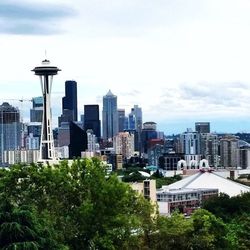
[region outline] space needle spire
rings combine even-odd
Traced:
[[[51,92],[53,76],[58,74],[57,73],[61,70],[54,66],[51,66],[49,60],[45,59],[40,66],[35,67],[32,71],[37,75],[40,77],[41,86],[43,97],[43,112],[42,127],[41,136],[40,149],[39,162],[45,162],[54,161],[56,160],[54,148],[54,144],[52,126],[51,103]]]

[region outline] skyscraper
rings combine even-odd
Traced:
[[[134,154],[134,135],[129,133],[130,132],[120,132],[115,136],[114,137],[114,147],[116,154],[118,154],[122,155],[124,159],[128,159],[132,157]]]
[[[0,106],[0,152],[1,152],[0,156],[0,160],[1,164],[3,161],[4,150],[14,150],[18,149],[21,145],[21,131],[20,114],[19,110],[9,104],[9,103],[5,102]]]
[[[37,97],[32,98],[32,109],[30,109],[30,122],[40,122],[40,123],[42,122],[43,110],[43,97],[41,96]]]
[[[236,136],[230,135],[225,135],[220,141],[220,154],[221,160],[220,165],[225,168],[232,167],[236,168],[237,167],[238,159],[238,139]]]
[[[157,124],[154,122],[146,122],[143,124],[143,128],[141,134],[141,153],[146,154],[148,154],[147,153],[149,146],[149,141],[153,139],[157,139],[157,135],[156,126]]]
[[[182,149],[182,153],[183,153],[186,155],[201,155],[201,137],[200,133],[196,132],[194,132],[190,129],[186,129],[188,130],[180,135],[180,140]]]
[[[131,110],[130,114],[128,116],[128,130],[135,130],[135,149],[136,151],[140,151],[140,146],[142,143],[141,139],[142,131],[142,110],[138,105],[134,105],[134,106]]]
[[[142,128],[142,110],[138,105],[134,105],[133,109],[132,107],[131,109],[131,113],[129,115],[129,122],[128,129],[134,129],[138,132],[140,132]]]
[[[118,130],[119,132],[123,132],[125,128],[125,109],[118,109]]]
[[[78,116],[77,107],[77,82],[75,81],[66,81],[65,84],[65,95],[62,99],[62,115],[58,118],[59,125],[60,127],[61,122],[64,122],[77,121]]]
[[[107,141],[108,139],[112,139],[118,132],[118,120],[117,101],[117,96],[113,95],[111,91],[109,89],[109,91],[103,98],[103,123],[103,139]]]
[[[74,122],[70,122],[69,126],[70,128],[70,134],[69,153],[69,159],[78,158],[76,157],[81,157],[81,152],[85,151],[87,148],[88,147],[87,142],[87,134],[78,124]]]
[[[100,127],[99,110],[99,105],[84,105],[84,128],[86,132],[89,129],[93,130],[93,132],[97,138],[100,138]]]

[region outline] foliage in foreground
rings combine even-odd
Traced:
[[[239,244],[247,246],[247,242],[240,243],[240,230],[234,230],[234,227],[226,224],[220,219],[206,210],[197,210],[189,220],[182,215],[175,212],[171,217],[160,217],[151,203],[134,192],[129,185],[118,180],[117,175],[106,176],[105,168],[98,159],[93,158],[92,160],[87,159],[77,160],[70,166],[65,161],[54,167],[34,165],[29,166],[23,165],[15,165],[9,169],[0,169],[0,219],[0,235],[1,249],[111,249],[150,249],[154,250],[175,249],[237,249]],[[246,229],[250,226],[246,223]]]

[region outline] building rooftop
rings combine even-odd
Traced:
[[[219,193],[225,193],[229,195],[230,196],[235,196],[245,192],[250,192],[250,187],[237,183],[231,180],[225,178],[215,173],[217,172],[212,172],[206,171],[208,172],[200,172],[185,178],[172,184],[167,186],[163,186],[163,188],[168,189],[175,189],[192,188],[196,189],[205,188],[214,188],[219,190]]]
[[[113,96],[115,95],[111,92],[110,88],[108,92],[106,95],[107,96]]]

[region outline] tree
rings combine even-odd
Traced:
[[[179,213],[176,211],[169,217],[165,217],[161,216],[157,217],[155,225],[155,231],[151,235],[151,239],[152,243],[149,249],[162,250],[172,250],[179,249],[181,250],[190,249],[190,236],[193,231],[192,221],[185,218],[184,215]]]
[[[54,166],[43,166],[34,164],[29,166],[23,165],[17,165],[13,166],[8,170],[0,169],[0,195],[5,194],[15,204],[19,207],[26,206],[32,206],[36,212],[36,217],[46,222],[48,227],[53,229],[55,242],[67,246],[71,249],[119,249],[117,248],[129,249],[137,243],[136,238],[143,234],[142,219],[146,220],[145,215],[150,216],[150,212],[145,210],[152,210],[152,205],[147,201],[141,198],[132,190],[128,184],[122,182],[114,175],[107,177],[104,165],[98,160],[94,158],[92,159],[81,159],[76,160],[70,165],[66,161]],[[144,213],[144,218],[140,215]]]
[[[220,218],[218,218],[208,211],[203,209],[199,209],[194,212],[194,213],[191,218],[193,222],[193,225],[194,229],[191,240],[192,248],[192,249],[196,250],[200,250],[223,249],[230,249],[229,243],[226,238],[227,234],[226,226]]]
[[[33,249],[63,249],[62,245],[59,247],[53,239],[52,231],[45,227],[43,223],[37,219],[35,210],[30,207],[26,206],[20,206],[20,207],[13,205],[7,198],[1,200],[0,215],[0,245],[1,249]]]

